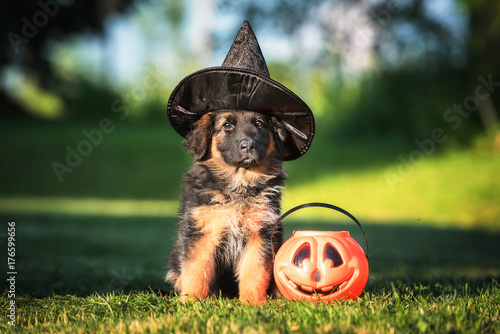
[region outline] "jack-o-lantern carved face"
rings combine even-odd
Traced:
[[[286,298],[302,300],[316,300],[329,301],[337,299],[356,299],[362,292],[368,278],[368,261],[361,247],[350,237],[348,232],[298,231],[280,247],[275,259],[274,270],[275,280],[280,291]]]

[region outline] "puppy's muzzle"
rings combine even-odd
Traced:
[[[241,140],[239,144],[241,157],[239,164],[241,167],[250,167],[258,163],[259,157],[258,159],[258,154],[256,149],[255,142],[251,139],[246,138],[242,140]]]

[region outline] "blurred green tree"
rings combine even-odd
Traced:
[[[147,96],[143,98],[142,85],[145,81],[151,81],[150,72],[155,72],[155,76],[165,75],[165,71],[158,66],[158,58],[162,56],[168,59],[186,52],[181,32],[184,21],[185,2],[174,0],[163,1],[157,0],[140,1],[128,0],[85,1],[75,0],[31,0],[16,3],[2,4],[0,15],[0,24],[7,38],[2,40],[0,54],[2,65],[3,79],[0,83],[0,106],[3,115],[20,115],[31,113],[43,118],[76,118],[102,117],[112,112],[110,106],[117,101],[131,105],[130,119],[143,119],[160,114],[157,108],[160,103],[158,92],[150,87]],[[116,45],[116,31],[124,26],[130,29],[124,33],[136,33],[135,42],[139,41],[138,52],[147,55],[140,64],[136,64],[136,82],[123,82],[117,79],[117,59],[136,59],[125,54],[116,54],[121,51]],[[157,46],[169,44],[168,55]],[[142,94],[138,104],[136,93]],[[171,68],[176,69],[176,64],[172,61]],[[160,110],[164,113],[164,105]],[[163,43],[158,38],[165,39]]]
[[[469,64],[467,81],[474,83],[478,75],[486,76],[491,75],[496,84],[495,88],[500,87],[500,68],[499,64],[500,54],[500,2],[496,1],[494,2],[482,0],[477,1],[469,0],[464,0],[464,6],[468,9],[469,15],[469,23],[470,35],[468,41],[467,55]],[[495,106],[500,104],[499,93],[489,96],[486,100],[481,102],[478,109],[484,126],[486,130],[498,128],[498,118]]]
[[[347,1],[315,0],[306,2],[294,0],[276,0],[271,2],[255,1],[238,2],[238,9],[243,11],[244,15],[267,29],[278,29],[296,41],[296,53],[301,55],[314,54],[308,67],[302,70],[310,73],[311,89],[317,90],[320,81],[322,94],[315,92],[309,94],[324,101],[313,103],[328,110],[314,113],[331,121],[327,126],[338,134],[348,135],[401,133],[411,141],[427,134],[435,128],[447,125],[444,115],[449,108],[461,103],[469,96],[473,95],[481,76],[487,80],[489,76],[494,83],[500,81],[499,67],[500,3],[466,0],[444,1],[416,0],[404,1]],[[485,100],[480,102],[458,131],[450,131],[450,136],[461,142],[467,142],[483,129],[495,128],[498,122],[494,105],[500,104],[500,94],[492,94]],[[319,50],[311,50],[303,40],[319,38],[322,44]],[[235,11],[235,5],[228,1],[220,1],[221,10]]]
[[[28,0],[26,1],[2,1],[0,13],[0,25],[2,33],[6,38],[2,38],[0,45],[0,62],[4,68],[9,65],[18,67],[24,73],[29,73],[30,77],[46,89],[53,89],[61,83],[58,76],[54,75],[54,69],[51,65],[47,52],[48,44],[67,38],[73,34],[86,33],[98,34],[102,33],[105,19],[114,13],[124,12],[134,0],[40,0]],[[18,114],[24,110],[17,102],[10,99],[4,87],[0,87],[0,108],[4,114]]]

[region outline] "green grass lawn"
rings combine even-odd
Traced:
[[[0,125],[2,166],[0,196],[0,259],[7,277],[7,222],[16,221],[16,327],[8,326],[7,309],[10,302],[6,278],[1,280],[0,331],[133,333],[152,332],[254,333],[285,332],[317,333],[342,332],[388,333],[393,332],[500,332],[500,177],[500,160],[498,152],[477,149],[445,151],[426,157],[405,180],[394,187],[388,185],[386,174],[398,169],[398,155],[407,155],[415,149],[393,138],[330,144],[318,134],[311,151],[302,158],[285,166],[289,179],[284,195],[283,209],[309,201],[325,201],[346,208],[363,222],[370,244],[370,275],[365,293],[358,301],[326,304],[293,302],[278,298],[261,307],[246,306],[236,300],[214,299],[184,305],[175,297],[164,293],[171,288],[164,283],[166,260],[175,239],[177,201],[181,175],[189,167],[189,158],[180,145],[181,139],[164,124],[120,124],[76,167],[59,182],[51,166],[53,161],[65,161],[65,146],[76,147],[83,138],[81,130],[96,127],[95,123],[35,123],[5,122]],[[315,208],[287,218],[284,226],[287,237],[295,230],[315,229],[330,230],[349,230],[362,246],[362,237],[356,226],[338,215]]]
[[[498,332],[500,328],[500,268],[497,263],[500,252],[500,235],[479,230],[444,229],[398,225],[365,224],[371,248],[370,275],[365,295],[357,301],[324,305],[313,303],[292,302],[281,299],[273,300],[264,307],[248,307],[235,300],[212,300],[182,305],[175,296],[159,296],[158,292],[170,289],[163,281],[166,259],[174,239],[175,219],[168,217],[126,217],[63,215],[27,215],[17,214],[16,219],[16,268],[18,273],[16,277],[16,328],[9,327],[3,315],[0,330],[54,332],[122,332],[126,333],[151,331],[182,332],[301,332],[305,333],[346,332],[461,332]],[[288,236],[294,229],[304,229],[303,222],[289,221],[286,230]],[[0,299],[1,309],[4,314],[10,300],[5,291]],[[319,229],[330,229],[332,224],[318,223],[306,228]],[[2,222],[13,219],[11,215],[2,215]],[[347,229],[349,225],[337,224],[337,229]],[[3,222],[2,230],[8,227]]]

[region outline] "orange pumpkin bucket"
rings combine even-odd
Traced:
[[[284,218],[297,210],[309,207],[325,207],[343,213],[354,221],[360,228],[365,238],[366,246],[366,254],[358,243],[351,237],[347,231],[294,231],[293,235],[280,247],[274,258],[274,276],[276,284],[281,294],[287,299],[329,302],[336,300],[357,299],[363,291],[368,279],[368,264],[369,254],[367,238],[362,226],[356,218],[346,211],[336,206],[324,203],[308,203],[293,208],[281,216],[275,224],[273,231]]]

